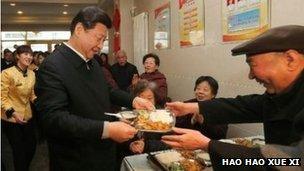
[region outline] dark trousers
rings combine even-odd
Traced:
[[[14,162],[15,171],[28,171],[29,167],[34,155],[36,147],[36,140],[35,127],[33,121],[29,121],[27,124],[23,125],[2,121],[2,126],[10,144],[12,149]]]

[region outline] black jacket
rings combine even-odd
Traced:
[[[118,85],[120,89],[125,90],[123,91],[128,91],[129,86],[132,84],[133,75],[136,74],[138,74],[138,70],[137,70],[136,66],[133,65],[128,62],[123,66],[121,66],[117,63],[111,66],[110,70],[114,79]]]
[[[278,95],[270,95],[266,93],[262,95],[255,95],[239,96],[235,98],[221,98],[208,101],[203,101],[199,103],[200,111],[204,116],[205,122],[210,123],[256,123],[258,122],[263,123],[264,127],[265,140],[267,144],[275,144],[292,146],[297,144],[301,141],[304,141],[304,130],[303,126],[299,128],[299,125],[304,125],[304,71],[303,71],[290,90],[284,94]],[[264,157],[259,149],[250,149],[233,145],[227,145],[227,144],[215,141],[211,141],[209,150],[214,166],[220,168],[221,162],[220,158],[231,157],[237,158],[238,157],[249,157],[249,158]],[[263,167],[255,169],[266,169]],[[231,170],[237,170],[235,167]],[[227,166],[222,168],[228,169]],[[252,167],[250,170],[254,170]]]
[[[38,118],[47,136],[49,148],[50,162],[50,170],[114,170],[116,164],[115,157],[116,143],[109,139],[101,139],[103,129],[104,121],[113,121],[114,118],[104,115],[104,112],[110,111],[111,102],[129,107],[132,107],[132,98],[125,92],[116,89],[110,90],[106,82],[101,68],[94,58],[91,64],[87,66],[86,62],[67,46],[63,44],[51,54],[39,68],[35,88],[35,92],[38,97],[36,103],[38,114]]]

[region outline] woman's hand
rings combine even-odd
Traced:
[[[139,74],[134,74],[132,80],[132,85],[136,85],[140,79],[138,75]]]

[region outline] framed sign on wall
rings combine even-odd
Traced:
[[[222,38],[223,42],[239,41],[249,39],[255,37],[270,28],[270,0],[222,0],[222,32],[223,34]]]
[[[179,0],[179,23],[180,47],[183,47],[196,46],[204,44],[204,5],[203,0]]]

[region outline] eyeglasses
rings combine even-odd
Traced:
[[[86,34],[87,32],[91,37],[95,39],[95,40],[98,44],[103,43],[106,37],[107,36],[101,35],[99,35],[95,33],[92,32],[94,31],[86,30]]]

